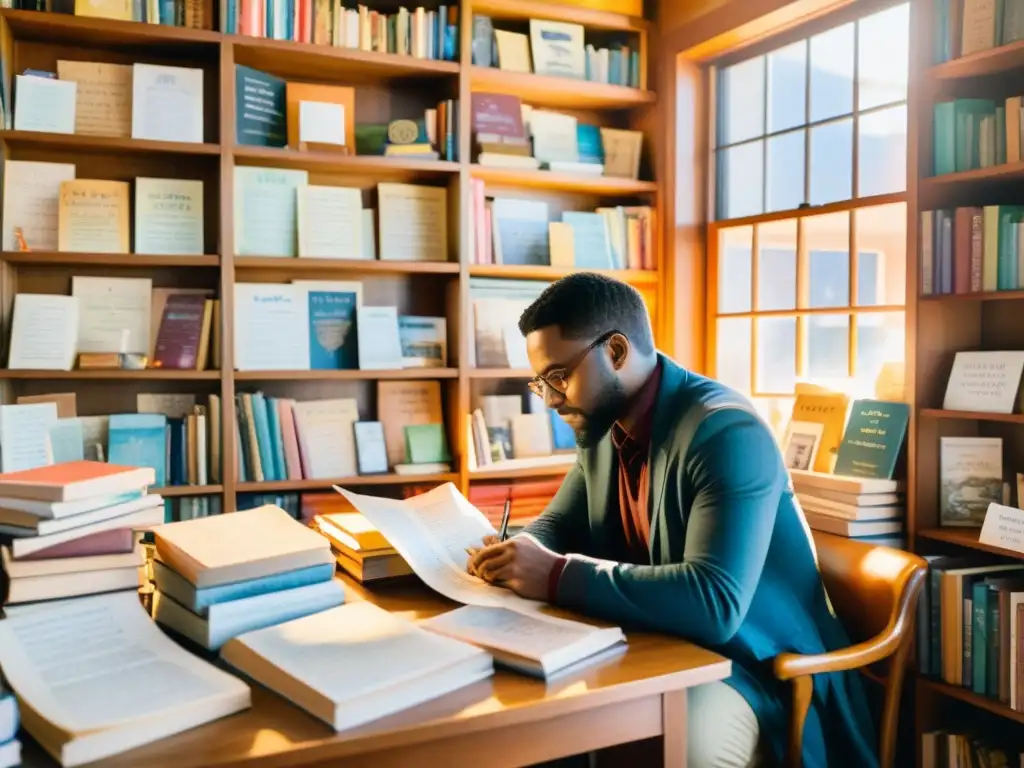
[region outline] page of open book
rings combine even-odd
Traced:
[[[503,606],[517,611],[536,612],[542,604],[520,597],[510,590],[493,586],[467,572],[468,555],[466,549],[480,547],[484,537],[497,533],[483,515],[449,482],[405,501],[357,494],[334,486],[338,491],[379,530],[425,584],[449,599],[468,605]]]
[[[35,605],[8,611],[8,618],[0,622],[0,667],[13,689],[43,717],[67,733],[76,734],[116,727],[190,708],[198,702],[224,698],[237,698],[249,706],[249,688],[240,680],[185,651],[165,635],[148,616],[135,592],[123,592]]]

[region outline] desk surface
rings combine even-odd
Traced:
[[[341,734],[254,683],[251,709],[125,753],[102,763],[105,768],[194,768],[201,766],[261,768],[299,765],[374,753],[498,728],[526,724],[703,684],[730,676],[730,662],[718,655],[681,640],[655,635],[629,633],[627,652],[550,684],[500,670],[491,678],[418,707]],[[374,588],[372,592],[344,577],[347,601],[368,600],[407,618],[423,619],[456,606],[413,580]],[[27,745],[26,768],[55,764],[47,758],[40,759],[38,745]]]

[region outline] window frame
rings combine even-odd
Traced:
[[[910,87],[904,99],[859,110],[859,34],[854,34],[854,73],[852,85],[852,113],[811,122],[809,111],[809,97],[805,96],[805,123],[779,131],[768,132],[767,113],[762,136],[720,146],[730,147],[801,129],[805,131],[804,152],[805,196],[809,194],[810,128],[852,117],[851,198],[821,205],[802,205],[798,208],[727,219],[718,219],[719,170],[718,159],[721,114],[720,75],[723,68],[769,53],[843,25],[908,2],[904,0],[860,0],[721,56],[706,67],[708,106],[707,200],[706,249],[706,322],[705,370],[713,377],[717,375],[719,318],[751,319],[749,396],[758,399],[793,399],[795,392],[771,392],[758,389],[758,318],[796,318],[795,365],[797,381],[807,379],[809,318],[814,315],[847,315],[848,330],[848,376],[857,375],[857,319],[859,315],[898,313],[906,315],[907,303],[857,306],[859,255],[856,218],[858,210],[899,203],[909,205],[910,190],[859,197],[859,124],[862,116],[903,105],[907,112],[908,158],[912,123]],[[809,217],[846,213],[849,217],[848,249],[849,295],[846,306],[821,308],[809,307],[810,252],[806,242],[804,221]],[[758,310],[759,264],[758,225],[782,221],[796,221],[796,299],[791,310]],[[719,312],[719,252],[722,229],[751,227],[750,310],[743,312]],[[762,196],[766,195],[768,178],[762,178]],[[769,110],[769,98],[766,86],[764,110]],[[804,84],[807,95],[810,91],[809,75]],[[767,144],[761,158],[767,166]],[[908,33],[913,38],[913,12]],[[881,254],[880,265],[892,256]],[[765,77],[767,85],[768,69],[766,62]]]

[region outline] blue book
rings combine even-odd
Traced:
[[[64,418],[49,425],[48,429],[54,464],[84,460],[84,440],[82,422],[77,418]]]
[[[578,158],[580,162],[586,163],[603,164],[604,160],[603,144],[599,126],[580,122],[577,126]]]
[[[154,576],[158,589],[195,614],[205,616],[210,606],[218,604],[318,583],[332,579],[336,567],[329,563],[302,568],[287,572],[213,587],[198,589],[184,578],[158,560],[154,560]]]
[[[592,212],[565,211],[562,216],[564,222],[570,224],[573,230],[574,260],[576,269],[614,269],[607,219],[603,214]]]
[[[358,369],[357,335],[355,331],[355,320],[359,297],[357,291],[310,291],[308,295],[310,328],[309,337],[310,366],[312,370]]]
[[[153,467],[156,477],[156,488],[167,485],[167,417],[162,414],[114,414],[109,417],[108,463],[134,467]]]

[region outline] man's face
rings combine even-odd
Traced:
[[[615,362],[608,343],[601,343],[588,350],[594,339],[565,339],[557,326],[550,326],[530,333],[526,338],[528,356],[534,373],[556,386],[544,386],[546,405],[555,409],[574,432],[578,446],[587,449],[597,444],[624,413],[628,399],[618,373],[625,358],[621,353]]]

